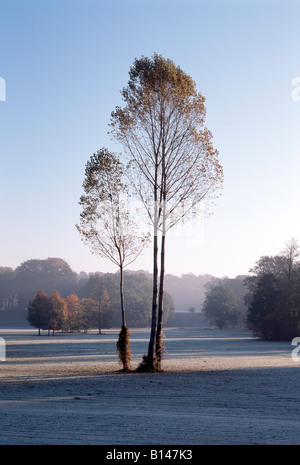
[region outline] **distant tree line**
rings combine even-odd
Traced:
[[[206,286],[206,295],[202,311],[210,323],[220,328],[233,327],[246,327],[252,330],[255,336],[268,340],[284,340],[288,341],[299,335],[300,327],[300,263],[298,259],[300,252],[297,241],[292,238],[286,245],[285,249],[276,256],[261,256],[253,268],[249,270],[249,275],[232,279],[213,279]]]
[[[0,267],[0,324],[7,322],[21,325],[27,322],[27,308],[39,290],[50,296],[56,291],[60,298],[66,299],[75,294],[82,304],[84,299],[91,299],[98,302],[102,287],[107,293],[109,301],[109,307],[108,312],[111,317],[103,319],[102,328],[119,326],[121,322],[120,308],[119,273],[77,273],[72,270],[67,262],[60,258],[49,258],[47,259],[31,259],[24,262],[14,270],[7,267]],[[126,285],[124,291],[127,304],[127,316],[128,324],[132,327],[140,327],[150,325],[152,294],[152,279],[143,272],[126,272],[124,277]],[[174,313],[174,305],[172,297],[166,292],[166,321],[171,321]]]

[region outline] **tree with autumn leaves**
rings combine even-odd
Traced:
[[[129,370],[131,358],[130,341],[130,333],[126,323],[126,317],[124,295],[124,268],[133,262],[141,253],[148,240],[148,234],[144,233],[139,234],[136,222],[133,220],[126,197],[127,187],[124,181],[124,168],[117,156],[106,149],[102,148],[92,155],[86,165],[83,185],[84,193],[81,197],[79,204],[83,207],[80,216],[80,223],[76,226],[85,244],[89,246],[92,252],[111,261],[119,269],[120,281],[120,303],[122,319],[122,324],[117,345],[117,351],[124,370]]]
[[[27,318],[30,325],[38,328],[39,336],[41,330],[47,330],[49,335],[52,330],[53,336],[55,331],[73,332],[86,331],[93,328],[97,328],[100,335],[102,329],[110,326],[111,313],[109,310],[109,297],[106,290],[104,289],[100,297],[100,293],[97,300],[90,298],[79,299],[74,292],[65,299],[56,291],[48,295],[43,290],[39,290],[30,302],[27,309]]]
[[[61,297],[57,290],[49,295],[47,295],[43,290],[39,290],[34,297],[29,303],[27,310],[27,317],[28,321],[32,326],[37,327],[40,335],[40,330],[48,330],[49,335],[51,330],[53,335],[55,331],[63,329],[67,319],[67,302]]]
[[[146,241],[146,236],[142,234],[139,238],[137,233],[138,229],[122,199],[124,194],[139,201],[144,212],[144,219],[151,225],[153,245],[153,288],[151,329],[148,350],[139,368],[147,371],[160,370],[163,344],[163,317],[166,239],[168,231],[182,221],[187,221],[199,216],[199,204],[205,201],[206,205],[219,195],[223,179],[223,171],[218,159],[218,152],[212,145],[212,133],[205,127],[205,98],[196,89],[195,82],[169,59],[155,54],[150,58],[136,59],[130,70],[128,85],[122,91],[124,106],[115,108],[111,115],[111,134],[115,142],[120,143],[123,149],[121,160],[104,148],[93,155],[86,167],[86,177],[83,185],[85,193],[79,201],[83,208],[80,224],[77,228],[85,241],[95,252],[115,263],[120,269],[121,309],[123,317],[122,329],[126,330],[124,304],[122,293],[123,280],[122,275],[125,259],[132,256],[134,260],[139,254]],[[139,227],[142,222],[143,216],[139,211]]]
[[[219,195],[223,180],[223,171],[218,158],[218,152],[212,145],[212,133],[205,127],[205,98],[196,88],[195,81],[171,61],[155,53],[151,58],[136,59],[130,70],[128,85],[121,91],[124,107],[116,107],[111,116],[111,133],[114,140],[122,145],[124,151],[123,157],[127,164],[126,174],[130,184],[132,195],[139,199],[152,226],[153,252],[153,288],[151,332],[147,354],[144,358],[144,370],[151,371],[161,369],[165,261],[167,233],[179,223],[197,217],[200,211],[199,204],[205,201],[205,206]]]

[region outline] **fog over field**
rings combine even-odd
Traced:
[[[300,362],[291,358],[293,347],[289,342],[266,342],[254,339],[250,331],[201,329],[197,328],[169,328],[164,331],[166,349],[162,372],[149,374],[132,372],[122,373],[116,357],[115,346],[118,334],[118,330],[106,330],[103,335],[92,334],[45,336],[37,336],[36,330],[3,330],[0,335],[6,340],[6,361],[0,363],[0,408],[2,428],[0,444],[28,444],[165,445],[238,444],[300,444],[300,394],[297,388]],[[131,332],[134,369],[147,349],[149,329],[138,329]]]

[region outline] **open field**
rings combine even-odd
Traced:
[[[0,403],[1,429],[0,444],[84,444],[107,445],[181,445],[216,444],[300,444],[300,392],[299,388],[300,362],[292,360],[291,354],[293,347],[289,342],[266,342],[253,339],[249,331],[169,328],[165,330],[166,357],[163,364],[164,372],[157,374],[120,373],[115,348],[118,330],[107,330],[104,334],[37,336],[36,330],[1,330],[0,335],[6,342],[6,362],[0,362]],[[131,342],[134,368],[148,348],[149,329],[131,330]]]

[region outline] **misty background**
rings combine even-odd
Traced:
[[[272,255],[282,248],[287,238],[292,236],[299,240],[299,221],[298,208],[300,193],[299,175],[300,167],[300,102],[295,98],[300,70],[299,54],[300,46],[299,24],[300,6],[299,1],[237,0],[126,0],[50,0],[2,0],[0,19],[0,75],[6,82],[6,101],[0,101],[0,207],[2,226],[0,230],[0,266],[15,268],[29,258],[63,257],[76,272],[116,272],[115,268],[108,262],[93,255],[83,244],[75,227],[80,213],[78,202],[81,194],[85,165],[90,156],[102,146],[117,150],[107,133],[111,110],[121,103],[120,91],[127,84],[129,68],[136,57],[151,56],[156,52],[171,59],[196,81],[197,89],[206,97],[207,125],[214,135],[214,146],[219,150],[221,163],[224,168],[224,187],[222,196],[201,226],[201,234],[192,238],[178,234],[168,238],[166,272],[179,277],[187,274],[235,277],[246,274],[262,254]],[[151,271],[151,246],[134,264],[133,269]],[[199,302],[193,301],[187,304],[199,308]]]

